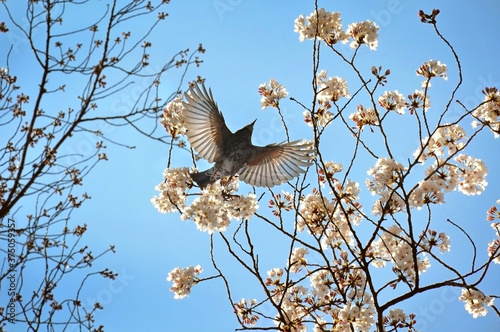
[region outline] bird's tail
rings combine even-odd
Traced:
[[[212,175],[214,175],[214,167],[213,167],[205,171],[190,174],[191,178],[195,181],[200,188],[203,189],[208,185],[214,182],[215,182],[216,178]]]

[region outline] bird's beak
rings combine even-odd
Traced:
[[[253,126],[257,120],[256,118],[250,125],[253,127]]]

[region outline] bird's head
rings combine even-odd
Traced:
[[[255,120],[251,123],[242,128],[241,130],[243,130],[251,134],[253,133],[253,128],[255,123],[257,119]]]
[[[249,132],[253,132],[253,127],[257,119],[254,120],[254,121],[246,126],[244,127],[247,128],[249,130],[251,131]]]
[[[246,137],[249,139],[250,139],[253,132],[253,128],[256,121],[255,119],[253,122],[240,129],[236,134],[238,134],[242,136]]]

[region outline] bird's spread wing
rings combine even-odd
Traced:
[[[185,95],[187,102],[184,102],[185,111],[184,116],[185,126],[187,130],[186,134],[193,149],[197,152],[199,156],[205,159],[212,163],[221,152],[222,144],[231,134],[225,123],[223,116],[219,110],[210,89],[207,91],[203,83],[200,83],[201,87],[195,83]]]
[[[240,180],[254,186],[265,187],[272,187],[290,180],[304,172],[303,167],[311,166],[311,161],[314,157],[311,143],[304,143],[301,141],[293,141],[293,142],[277,144],[271,144],[264,147],[255,147],[255,151],[245,165],[239,172]]]

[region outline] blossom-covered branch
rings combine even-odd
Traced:
[[[496,87],[485,88],[484,101],[451,119],[450,102],[441,110],[433,104],[442,97],[431,82],[448,79],[448,70],[458,70],[460,79],[452,93],[457,92],[461,82],[461,63],[452,69],[437,60],[422,59],[422,65],[407,72],[417,76],[411,91],[383,90],[388,81],[407,80],[408,73],[397,73],[375,65],[367,75],[357,66],[358,57],[367,56],[379,46],[379,27],[372,21],[356,22],[343,27],[340,13],[317,7],[311,14],[298,16],[294,26],[300,42],[313,41],[313,99],[312,106],[293,97],[293,106],[301,105],[304,122],[302,131],[308,131],[315,143],[315,169],[282,187],[261,189],[238,186],[238,177],[225,178],[202,190],[195,187],[189,175],[197,167],[194,163],[179,169],[170,167],[164,173],[165,180],[157,188],[161,193],[151,201],[159,211],[178,213],[182,220],[192,219],[200,230],[220,235],[227,250],[263,290],[261,294],[230,303],[243,329],[293,331],[369,331],[415,331],[419,320],[418,314],[403,311],[402,304],[415,298],[418,294],[445,287],[460,287],[465,308],[474,318],[486,315],[490,306],[498,314],[494,301],[498,294],[486,294],[480,289],[483,278],[499,267],[500,247],[497,207],[492,207],[487,213],[494,230],[493,239],[473,239],[469,233],[471,225],[440,222],[434,212],[455,191],[464,201],[489,189],[487,180],[489,165],[474,155],[471,145],[479,136],[497,137],[500,123],[500,96]],[[278,111],[288,136],[290,123],[286,123],[280,108],[286,102],[285,97],[295,93],[272,79],[258,87],[262,108]],[[262,222],[282,246],[271,254],[276,267],[263,269],[258,254],[258,232],[250,233],[251,226]],[[358,80],[348,81],[330,68],[320,68],[319,56],[338,56]],[[468,242],[472,243],[470,268],[456,267],[449,254]],[[163,123],[182,135],[183,110],[180,106],[175,113],[166,110]],[[454,50],[437,28],[437,10],[430,14],[420,14],[424,22],[433,24],[440,38],[455,56]],[[340,155],[330,147],[339,141],[354,148],[348,156]],[[339,43],[348,45],[354,50],[349,57]],[[273,313],[263,313],[260,306],[269,303]],[[216,268],[223,277],[232,273]],[[443,122],[444,114],[450,116],[450,122]],[[177,101],[165,109],[182,105]],[[245,241],[238,240],[243,231]],[[232,286],[225,277],[226,288]]]

